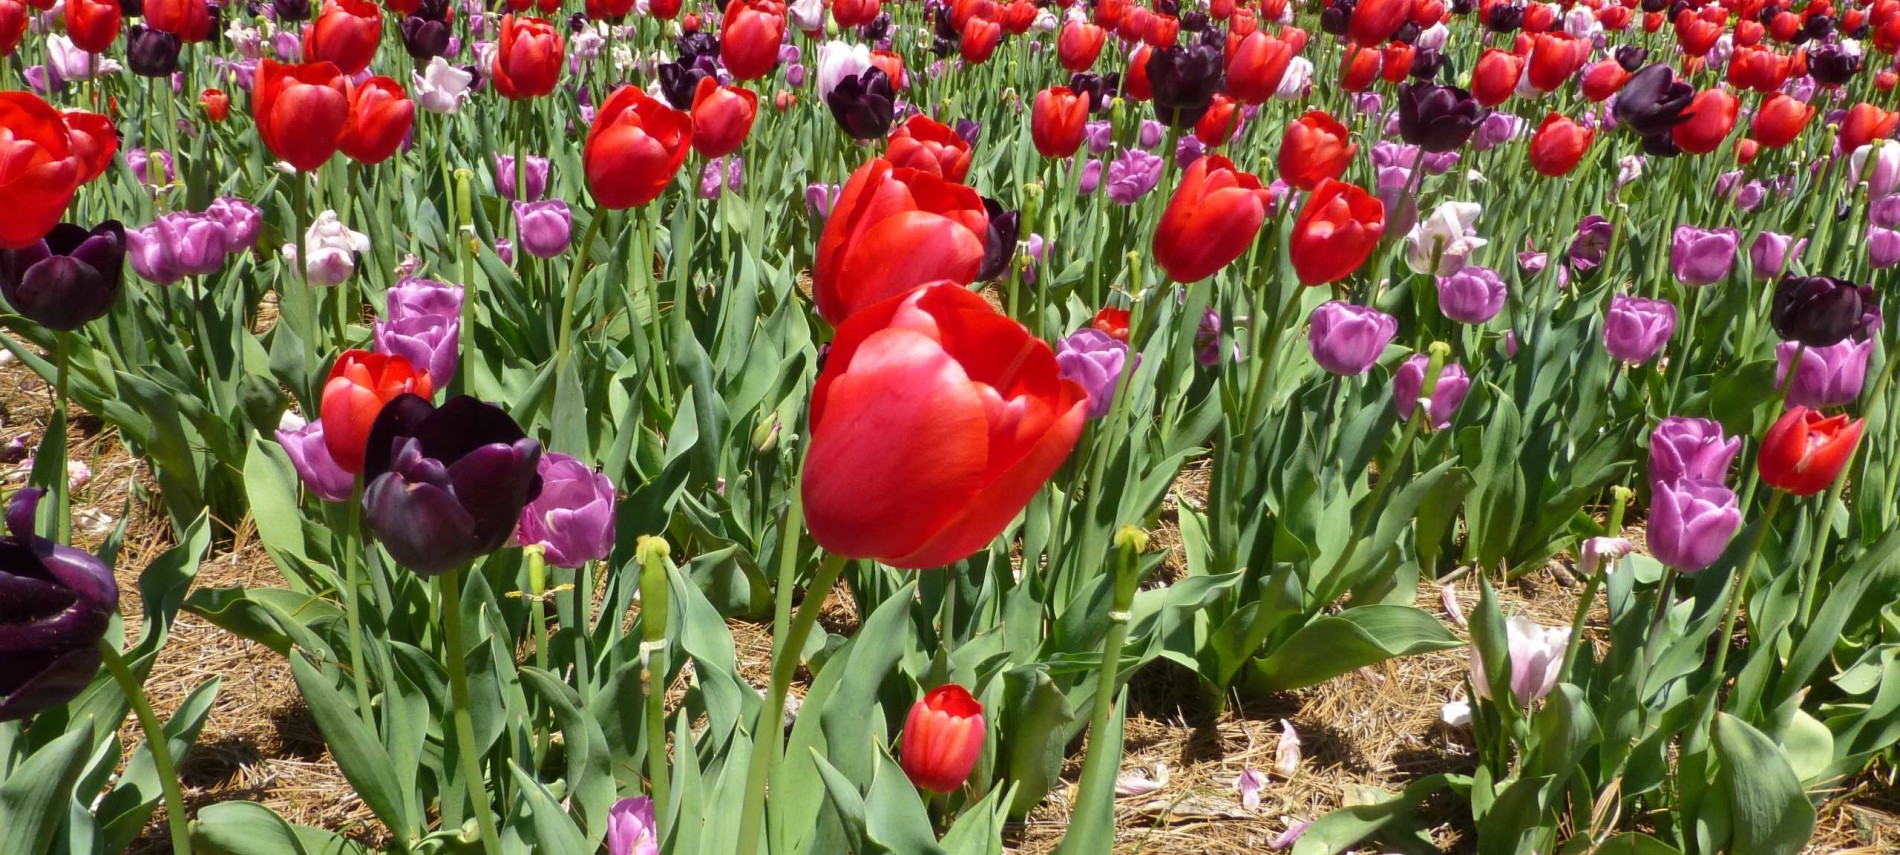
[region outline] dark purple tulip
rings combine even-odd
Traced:
[[[356,476],[337,465],[324,440],[322,424],[319,419],[292,429],[279,428],[275,433],[275,437],[289,458],[303,485],[322,500],[329,502],[343,502],[351,498]]]
[[[1522,29],[1525,9],[1521,6],[1505,3],[1498,3],[1490,8],[1486,16],[1485,26],[1492,32],[1506,34]]]
[[[1330,301],[1316,308],[1310,316],[1309,348],[1315,360],[1325,371],[1340,376],[1357,376],[1366,372],[1375,364],[1396,334],[1397,322],[1394,317],[1370,308],[1337,301]]]
[[[1576,235],[1567,252],[1571,267],[1580,273],[1590,272],[1603,262],[1615,231],[1614,224],[1599,215],[1589,215],[1579,222]]]
[[[1811,348],[1828,347],[1862,331],[1869,311],[1877,311],[1878,299],[1871,286],[1858,286],[1846,280],[1825,276],[1791,276],[1783,278],[1777,287],[1771,309],[1771,323],[1784,340],[1803,343]]]
[[[1640,137],[1641,145],[1645,154],[1655,157],[1672,158],[1682,155],[1682,150],[1675,142],[1672,134],[1666,133],[1660,133]]]
[[[1684,573],[1700,572],[1719,559],[1743,521],[1733,491],[1717,481],[1685,479],[1655,484],[1648,523],[1648,548],[1657,560]]]
[[[1831,86],[1838,86],[1846,83],[1862,69],[1863,57],[1859,52],[1851,52],[1839,43],[1829,43],[1808,51],[1808,73],[1819,83]]]
[[[416,395],[403,395],[389,402],[376,417],[366,445],[364,511],[366,525],[400,564],[423,577],[441,574],[504,546],[513,534],[523,508],[542,491],[538,465],[543,450],[503,409],[468,396],[455,396],[438,408]]]
[[[293,25],[298,22],[307,21],[311,16],[311,0],[273,0],[272,7],[276,19],[288,26]]]
[[[1485,112],[1481,104],[1464,88],[1415,82],[1400,86],[1398,95],[1399,133],[1405,141],[1431,153],[1449,152],[1462,147],[1478,126]]]
[[[1222,50],[1206,43],[1151,50],[1146,66],[1157,119],[1176,128],[1190,128],[1204,115],[1224,83],[1224,68]]]
[[[1850,338],[1827,347],[1809,348],[1802,355],[1792,383],[1788,385],[1787,405],[1804,406],[1817,409],[1849,405],[1858,398],[1865,384],[1867,369],[1875,343],[1872,339],[1856,340]],[[1782,341],[1777,347],[1777,387],[1787,379],[1788,369],[1800,344]]]
[[[404,18],[399,25],[400,35],[406,52],[415,60],[426,63],[429,59],[446,55],[453,32],[446,21],[431,20],[417,15]]]
[[[1618,294],[1613,299],[1605,318],[1603,340],[1606,351],[1614,358],[1626,363],[1643,363],[1655,358],[1670,339],[1677,324],[1677,309],[1670,302]]]
[[[977,144],[982,125],[977,121],[965,118],[958,118],[952,126],[956,134],[973,146]]]
[[[1649,445],[1649,479],[1652,484],[1688,479],[1724,483],[1729,466],[1741,448],[1741,439],[1726,437],[1719,423],[1711,419],[1670,417],[1662,420],[1651,433]]]
[[[150,78],[168,78],[178,70],[178,61],[182,45],[178,36],[149,28],[142,23],[135,23],[128,29],[126,39],[126,67],[137,75]]]
[[[0,540],[0,721],[18,720],[71,701],[92,681],[102,663],[97,646],[104,636],[120,595],[111,570],[95,556],[35,535],[33,517],[44,490],[29,487],[13,495],[5,516],[11,536]]]
[[[1633,73],[1642,67],[1648,56],[1648,49],[1639,45],[1625,45],[1615,48],[1614,56],[1620,67],[1627,73]]]
[[[658,66],[657,73],[662,94],[667,102],[677,110],[690,110],[699,80],[713,75],[711,71],[701,68],[689,57],[683,57],[680,61],[663,63]]]
[[[1352,13],[1357,4],[1351,0],[1337,0],[1332,4],[1322,9],[1319,18],[1319,26],[1322,32],[1336,36],[1343,36],[1347,34]]]
[[[90,231],[69,223],[58,224],[38,243],[16,250],[0,250],[0,293],[17,313],[50,330],[71,331],[108,313],[120,294],[127,241],[124,227],[116,220],[107,220]]]
[[[884,138],[889,131],[894,117],[895,96],[890,79],[885,72],[874,66],[856,74],[845,76],[824,99],[841,128],[849,135],[858,140],[875,140]]]
[[[1121,378],[1130,362],[1128,345],[1097,329],[1090,328],[1080,330],[1056,344],[1056,360],[1060,377],[1075,381],[1088,395],[1089,403],[1087,419],[1101,419],[1109,413]],[[1132,363],[1138,367],[1140,360],[1137,354]]]
[[[1806,17],[1800,34],[1808,40],[1824,41],[1835,32],[1837,21],[1832,15],[1819,14]]]
[[[1444,56],[1440,52],[1433,50],[1420,50],[1415,52],[1409,73],[1413,79],[1423,82],[1430,82],[1436,79],[1445,62]]]
[[[1118,96],[1121,82],[1119,73],[1113,72],[1100,75],[1090,72],[1081,72],[1072,74],[1068,87],[1078,95],[1086,95],[1089,99],[1089,111],[1095,114],[1109,109],[1113,98]]]
[[[881,41],[891,34],[893,22],[889,12],[880,12],[880,14],[869,23],[862,25],[858,28],[860,39],[866,42],[873,43]]]
[[[541,493],[524,507],[519,517],[515,538],[520,546],[541,546],[548,564],[558,567],[577,568],[589,561],[604,559],[611,553],[615,537],[615,488],[608,478],[573,457],[558,453],[548,453],[541,458],[537,468],[542,481]]]
[[[1634,73],[1617,95],[1613,113],[1619,124],[1629,126],[1633,132],[1645,138],[1661,137],[1667,139],[1669,130],[1691,118],[1685,111],[1696,95],[1693,85],[1677,80],[1670,66],[1658,63],[1648,66]]]
[[[683,63],[691,64],[693,60],[703,56],[716,58],[720,51],[720,43],[718,38],[708,31],[702,29],[688,33],[684,33],[677,38],[675,45]]]
[[[1020,232],[1020,211],[1006,211],[999,202],[984,196],[983,201],[989,220],[983,258],[977,274],[977,281],[988,281],[1000,279],[1008,273],[1009,263],[1014,257]]]

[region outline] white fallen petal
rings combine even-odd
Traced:
[[[1460,698],[1446,703],[1441,707],[1441,721],[1445,724],[1452,727],[1462,727],[1467,726],[1471,723],[1472,715],[1472,707],[1468,700]]]
[[[1144,770],[1138,768],[1129,770],[1118,776],[1116,780],[1115,789],[1118,797],[1130,797],[1150,794],[1164,787],[1168,780],[1168,770],[1166,762],[1158,762],[1152,777]]]
[[[1260,792],[1267,782],[1266,774],[1252,767],[1246,767],[1237,777],[1234,783],[1235,789],[1239,792],[1243,807],[1250,812],[1258,809],[1260,802]]]
[[[1457,599],[1455,589],[1450,585],[1442,585],[1440,589],[1442,605],[1448,617],[1453,624],[1461,628],[1466,628],[1469,623]]]

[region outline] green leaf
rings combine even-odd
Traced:
[[[1297,840],[1292,850],[1292,855],[1339,855],[1364,840],[1385,830],[1416,810],[1427,799],[1461,779],[1439,773],[1408,784],[1403,792],[1368,803],[1340,808],[1314,822]]]
[[[566,751],[566,789],[569,801],[585,827],[590,845],[595,846],[606,836],[608,814],[615,799],[615,788],[606,741],[598,725],[584,710],[579,694],[555,676],[531,667],[524,667],[520,672],[525,684],[549,706],[561,733]]]
[[[1060,779],[1069,728],[1076,715],[1065,693],[1058,688],[1043,665],[1025,665],[1004,673],[1005,700],[1002,709],[1006,725],[999,728],[1007,777],[1017,788],[1010,807],[1011,815],[1021,816],[1042,801]]]
[[[85,766],[94,735],[92,727],[82,724],[71,727],[61,736],[38,750],[9,772],[5,781],[0,783],[0,851],[13,855],[41,855],[48,853],[65,815],[62,805],[75,798],[73,788]]]
[[[584,853],[594,851],[599,844],[590,846],[580,831],[562,808],[559,801],[539,782],[522,770],[512,759],[507,763],[510,774],[514,781],[517,798],[525,805],[532,829],[533,851],[569,853]]]
[[[849,779],[839,771],[814,748],[809,753],[825,788],[828,798],[825,804],[831,808],[837,818],[852,852],[863,852],[867,824],[866,807],[863,796]]]
[[[331,684],[330,680],[304,657],[301,651],[292,651],[290,657],[292,674],[306,703],[342,773],[373,813],[394,831],[414,831],[406,809],[407,800],[397,784],[395,766],[377,735],[363,722],[358,713]]]
[[[1253,686],[1265,691],[1282,691],[1308,687],[1359,668],[1397,657],[1457,647],[1462,644],[1437,618],[1415,607],[1386,604],[1355,607],[1335,615],[1320,617],[1300,629],[1263,658],[1254,660]]]
[[[191,848],[198,855],[370,855],[370,849],[329,831],[290,824],[266,807],[257,803],[238,801],[208,805],[199,811],[190,828]]]
[[[887,753],[880,752],[879,761],[865,805],[866,832],[869,839],[895,853],[911,855],[943,855],[924,804],[918,792],[898,765]]]
[[[1714,730],[1714,748],[1720,764],[1715,783],[1720,797],[1725,797],[1730,809],[1734,852],[1752,855],[1796,855],[1807,845],[1816,822],[1816,812],[1783,751],[1758,730],[1741,720],[1722,712],[1717,717]]]
[[[1091,758],[1098,762],[1085,763],[1077,791],[1079,796],[1063,839],[1054,855],[1090,855],[1112,851],[1114,836],[1114,789],[1111,781],[1120,773],[1127,695],[1125,690],[1118,694],[1114,711],[1108,718],[1106,732],[1100,735],[1102,750],[1098,756],[1091,750]],[[1100,794],[1100,798],[1084,798],[1091,793]],[[1098,735],[1090,733],[1091,746]]]
[[[141,744],[110,791],[101,797],[94,813],[100,822],[106,852],[123,852],[144,828],[162,798],[162,790],[149,745]],[[214,677],[195,688],[163,726],[170,757],[182,758],[196,739],[211,710],[221,685],[221,677]]]
[[[1615,835],[1593,846],[1587,837],[1576,838],[1562,850],[1563,855],[1681,855],[1680,851],[1648,835],[1637,832],[1628,832]]]

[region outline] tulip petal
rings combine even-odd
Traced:
[[[431,576],[448,571],[481,553],[475,520],[449,491],[435,485],[409,483],[398,474],[390,473],[374,479],[364,496],[365,522],[395,560],[418,575]]]

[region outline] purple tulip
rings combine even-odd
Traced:
[[[1480,122],[1476,133],[1473,138],[1473,147],[1479,151],[1486,151],[1514,140],[1523,134],[1528,124],[1526,120],[1510,113],[1499,111],[1492,111]]]
[[[1860,340],[1850,337],[1830,346],[1809,348],[1802,354],[1793,382],[1788,388],[1787,401],[1788,406],[1805,406],[1818,409],[1848,405],[1858,398],[1865,383],[1867,369],[1874,346],[1873,339]],[[1788,367],[1800,345],[1795,342],[1782,342],[1776,347],[1777,363],[1776,385],[1780,386],[1786,380]]]
[[[21,249],[0,250],[0,293],[14,310],[31,321],[52,330],[71,331],[108,314],[122,290],[124,261],[127,251],[127,234],[120,222],[109,219],[90,230],[67,222],[56,225],[41,239]]]
[[[214,274],[222,268],[228,255],[229,232],[221,221],[212,215],[181,212],[161,215],[150,224],[127,233],[128,254],[138,275],[156,284],[165,285],[174,283],[187,276]]]
[[[1496,317],[1504,305],[1509,289],[1495,271],[1471,264],[1462,268],[1448,276],[1442,276],[1437,279],[1439,307],[1444,316],[1458,322],[1481,326]]]
[[[1155,120],[1142,120],[1138,134],[1138,146],[1144,149],[1153,149],[1161,143],[1165,132],[1165,126]]]
[[[701,198],[716,199],[726,190],[737,192],[741,189],[743,178],[743,163],[740,155],[732,154],[725,157],[711,160],[703,167],[699,188]]]
[[[1154,189],[1160,180],[1164,164],[1163,158],[1135,149],[1128,149],[1106,167],[1107,194],[1111,201],[1120,205],[1131,205]]]
[[[135,148],[126,150],[125,157],[127,165],[131,169],[139,183],[154,186],[169,186],[175,179],[175,163],[170,153],[162,150],[148,152],[146,149]],[[154,161],[160,166],[157,175],[163,180],[155,180],[150,166]]]
[[[419,315],[428,315],[452,318],[459,318],[463,307],[464,293],[462,286],[432,280],[409,277],[401,280],[386,293],[388,320],[395,321]]]
[[[572,215],[565,201],[556,199],[537,202],[514,202],[521,249],[532,256],[540,258],[554,258],[566,251],[571,241]]]
[[[1024,243],[1024,252],[1031,262],[1023,267],[1023,278],[1025,282],[1032,285],[1035,283],[1039,268],[1043,267],[1046,262],[1049,249],[1053,242],[1046,240],[1039,234],[1031,233]]]
[[[1764,280],[1777,278],[1784,272],[1788,263],[1799,258],[1809,242],[1804,238],[1797,240],[1790,236],[1764,231],[1757,235],[1749,249],[1751,272],[1755,278]]]
[[[1741,449],[1741,438],[1730,438],[1725,435],[1720,424],[1711,419],[1679,417],[1664,418],[1651,433],[1649,447],[1649,479],[1652,484],[1682,480],[1701,480],[1725,483],[1729,465]]]
[[[657,838],[653,803],[651,799],[643,796],[622,799],[615,803],[609,811],[607,841],[610,855],[659,855],[659,843]]]
[[[307,422],[301,427],[288,430],[281,428],[275,432],[276,438],[289,458],[303,485],[322,500],[329,502],[343,502],[351,498],[356,477],[336,464],[324,440],[322,421]]]
[[[1393,401],[1402,419],[1408,419],[1422,405],[1428,421],[1433,428],[1442,430],[1450,426],[1452,415],[1469,392],[1470,381],[1464,368],[1456,363],[1446,363],[1441,370],[1436,386],[1429,400],[1421,402],[1419,397],[1423,389],[1424,375],[1430,361],[1429,355],[1417,352],[1400,365],[1392,380]]]
[[[1396,334],[1397,322],[1395,318],[1371,308],[1338,301],[1330,301],[1316,308],[1310,316],[1309,348],[1315,360],[1324,370],[1339,376],[1357,376],[1366,372],[1375,364]]]
[[[1220,344],[1223,325],[1220,315],[1211,307],[1204,310],[1201,321],[1197,328],[1194,344],[1197,360],[1201,365],[1212,367],[1220,362]],[[1238,341],[1233,348],[1233,358],[1237,363],[1241,357]]]
[[[1868,253],[1871,266],[1875,269],[1884,269],[1900,263],[1900,231],[1870,225],[1867,234]]]
[[[541,546],[549,565],[575,569],[590,561],[604,559],[611,553],[615,538],[615,489],[609,478],[573,457],[558,453],[547,453],[539,462],[539,472],[543,485],[540,495],[522,509],[516,531],[516,542],[523,546]]]
[[[20,720],[73,700],[91,683],[102,662],[97,646],[107,631],[120,596],[112,570],[95,556],[37,535],[34,527],[35,513],[44,490],[26,487],[13,495],[6,509],[6,524],[12,536],[0,540],[0,722]]]
[[[493,153],[492,157],[498,194],[507,200],[519,202],[533,202],[541,200],[545,194],[551,169],[549,159],[528,155],[522,177],[527,189],[525,198],[517,198],[517,169],[515,157]]]
[[[1691,225],[1681,225],[1676,228],[1672,240],[1670,258],[1671,267],[1678,281],[1688,286],[1700,286],[1716,283],[1727,277],[1735,261],[1740,232],[1733,228],[1706,230]]]
[[[1089,395],[1088,419],[1099,419],[1107,415],[1111,407],[1122,376],[1129,362],[1129,346],[1096,329],[1084,328],[1058,342],[1055,355],[1060,377],[1075,381]],[[1139,354],[1132,362],[1139,366]]]
[[[805,200],[808,212],[813,218],[821,220],[828,217],[841,194],[841,185],[816,183],[807,186],[805,193]]]
[[[401,395],[383,407],[370,431],[363,477],[367,485],[363,500],[365,523],[396,561],[418,575],[435,576],[502,547],[512,536],[522,510],[541,490],[538,465],[542,450],[503,409],[467,396],[452,397],[439,409],[420,396]]]
[[[1375,194],[1382,202],[1388,218],[1386,235],[1404,235],[1412,229],[1418,218],[1417,195],[1406,193],[1411,181],[1411,171],[1404,167],[1390,166],[1378,168]]]
[[[1616,228],[1612,222],[1598,215],[1589,215],[1578,223],[1576,234],[1567,252],[1571,267],[1580,273],[1587,273],[1603,263]]]
[[[1184,170],[1190,166],[1204,155],[1206,147],[1196,136],[1184,136],[1177,143],[1175,154],[1175,162],[1177,167]]]
[[[1614,296],[1605,317],[1603,340],[1606,351],[1613,357],[1626,363],[1643,363],[1655,358],[1670,339],[1677,324],[1677,308],[1669,302],[1619,294]]]
[[[1085,126],[1085,139],[1089,152],[1098,156],[1107,153],[1113,145],[1112,124],[1107,121],[1090,121]]]
[[[1869,207],[1869,219],[1872,224],[1886,228],[1900,228],[1900,193],[1873,201]]]
[[[1102,160],[1088,159],[1083,166],[1077,182],[1077,191],[1079,195],[1092,195],[1099,189],[1104,167]]]
[[[262,212],[252,203],[236,197],[221,197],[212,201],[206,210],[206,214],[224,225],[227,237],[227,249],[232,253],[240,253],[250,250],[256,245],[262,230]]]
[[[1706,568],[1720,558],[1743,521],[1734,492],[1716,480],[1682,479],[1656,483],[1648,523],[1648,548],[1657,560],[1684,573],[1696,573]]]
[[[495,241],[494,252],[503,265],[513,266],[515,258],[514,245],[510,239],[498,237]]]

